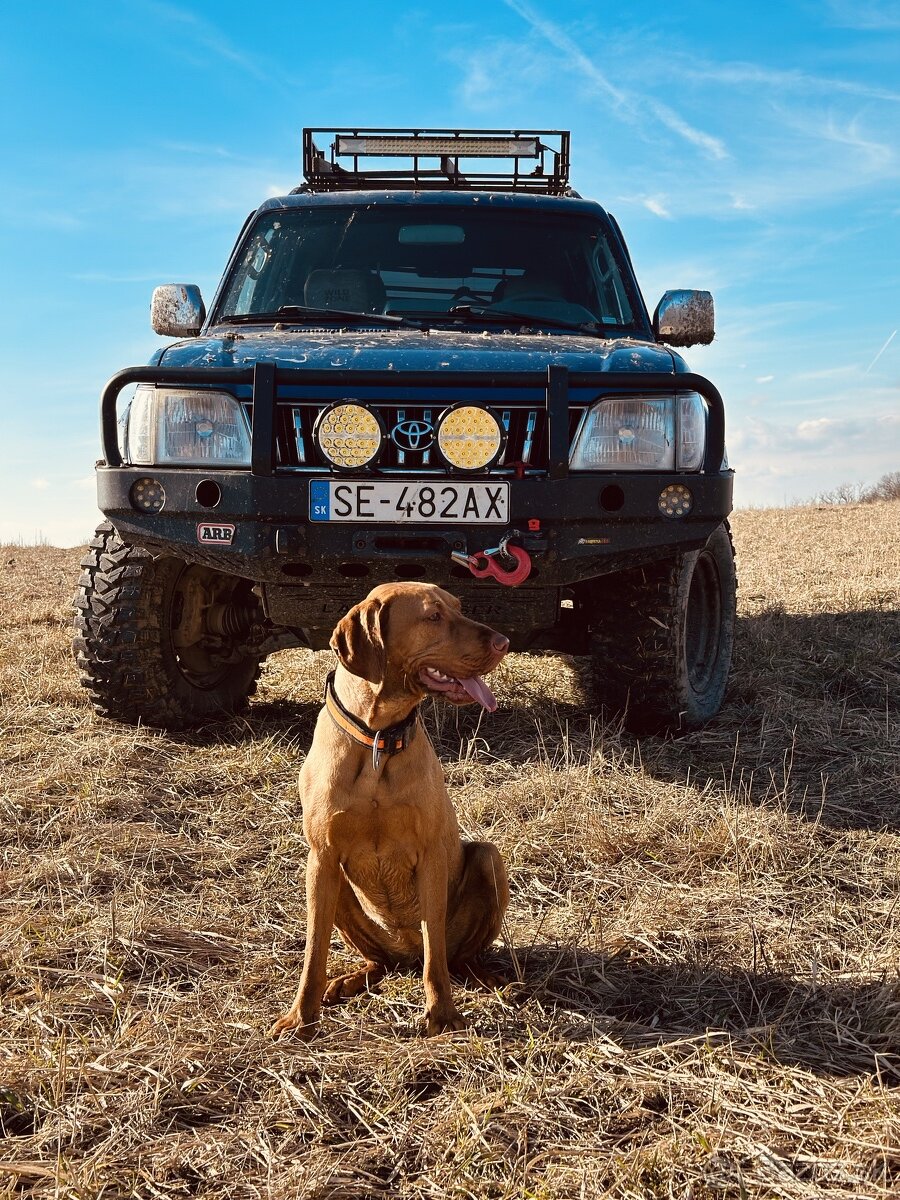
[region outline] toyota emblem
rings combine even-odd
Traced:
[[[398,448],[402,451],[424,452],[432,446],[434,438],[433,426],[428,422],[423,420],[407,419],[397,423],[391,432],[391,439]]]

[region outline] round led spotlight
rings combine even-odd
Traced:
[[[691,510],[693,503],[693,498],[689,489],[681,484],[672,484],[664,488],[659,497],[658,504],[659,510],[663,515],[671,517],[679,517],[686,516]]]
[[[505,447],[506,437],[502,424],[490,410],[479,406],[460,404],[449,409],[439,418],[436,430],[436,442],[442,457],[451,467],[468,471],[481,470],[494,464],[499,460]]]
[[[160,482],[151,478],[140,478],[133,483],[130,492],[130,500],[133,507],[140,512],[157,513],[163,509],[166,499],[165,490]]]
[[[320,415],[314,428],[314,438],[324,458],[336,468],[348,470],[364,468],[373,462],[379,454],[384,437],[384,430],[376,414],[356,402],[343,400],[327,408]]]

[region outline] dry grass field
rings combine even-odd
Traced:
[[[249,716],[183,735],[124,727],[96,718],[79,686],[69,649],[70,605],[81,552],[11,546],[2,550],[0,874],[0,1196],[87,1198],[535,1198],[898,1197],[900,1184],[900,502],[736,513],[734,524],[740,579],[737,657],[728,706],[708,730],[673,739],[636,739],[586,714],[581,663],[515,655],[494,676],[501,710],[493,716],[433,707],[427,716],[465,832],[497,842],[510,868],[513,894],[501,958],[511,982],[496,993],[458,989],[469,1030],[426,1041],[415,1034],[422,987],[416,976],[390,975],[376,993],[327,1011],[316,1041],[267,1042],[264,1031],[293,995],[304,951],[304,855],[294,777],[308,745],[330,656],[291,651],[271,659]],[[335,941],[332,963],[350,961]]]

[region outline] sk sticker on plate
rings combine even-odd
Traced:
[[[197,538],[199,543],[221,546],[231,546],[234,540],[236,528],[234,524],[224,523],[217,524],[207,523],[202,523],[197,525]]]

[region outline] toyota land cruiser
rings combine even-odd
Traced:
[[[239,709],[253,690],[262,658],[284,646],[326,647],[336,620],[378,582],[416,579],[440,584],[460,594],[467,614],[506,632],[514,648],[592,654],[597,699],[637,728],[692,728],[714,716],[723,701],[734,638],[735,572],[728,526],[733,480],[725,458],[723,402],[712,382],[692,372],[674,348],[713,340],[713,297],[702,291],[668,291],[649,317],[616,219],[568,186],[569,134],[561,131],[305,129],[304,183],[286,196],[267,200],[247,218],[208,312],[195,285],[157,287],[151,304],[154,331],[180,339],[110,379],[100,401],[103,457],[97,468],[99,506],[106,516],[90,546],[76,596],[75,655],[98,711],[119,720],[175,727]]]

